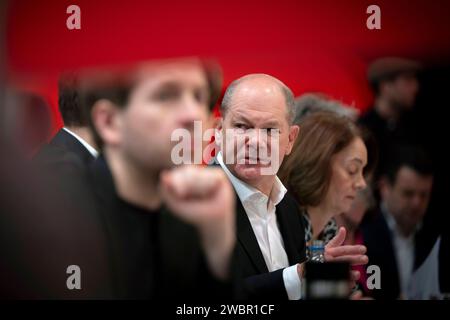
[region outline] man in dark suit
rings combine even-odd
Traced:
[[[37,159],[53,166],[57,162],[62,160],[67,153],[72,153],[81,159],[83,164],[86,165],[96,158],[98,154],[91,130],[80,106],[80,99],[78,89],[78,81],[76,73],[67,73],[61,76],[58,86],[59,96],[58,101],[60,113],[64,123],[64,127],[60,129],[54,137],[45,145],[40,150],[37,155]]]
[[[381,288],[372,290],[373,296],[378,299],[415,298],[419,292],[429,289],[421,288],[421,283],[415,283],[414,274],[424,262],[436,242],[439,231],[437,227],[423,224],[425,215],[427,211],[433,184],[433,174],[431,162],[425,152],[420,148],[409,146],[398,146],[397,150],[391,154],[388,162],[382,170],[380,185],[381,203],[372,215],[369,215],[362,225],[364,243],[367,247],[370,263],[379,267],[381,272]],[[427,287],[436,279],[438,278],[435,271],[428,273]],[[438,288],[440,284],[436,281],[433,287]],[[439,265],[436,257],[434,264]],[[429,292],[434,294],[438,292]]]
[[[104,226],[110,258],[111,274],[110,284],[113,298],[169,298],[183,299],[231,297],[230,274],[235,242],[234,204],[231,186],[220,169],[185,166],[175,168],[171,153],[174,143],[171,139],[172,133],[179,128],[192,133],[195,121],[206,121],[209,102],[209,87],[204,68],[198,59],[164,61],[133,66],[124,70],[100,69],[84,73],[81,79],[82,105],[90,114],[94,135],[102,153],[88,168],[85,176],[87,183],[80,187],[86,192],[80,202],[92,201],[95,205],[95,211]]]
[[[265,74],[256,74],[243,77],[231,83],[225,93],[221,106],[221,118],[215,138],[221,150],[214,161],[220,165],[230,180],[235,190],[237,198],[237,267],[243,283],[244,289],[248,297],[276,300],[297,299],[301,298],[301,286],[302,264],[305,260],[305,232],[298,206],[276,175],[285,155],[290,153],[300,128],[293,124],[294,112],[294,98],[290,89],[279,80]],[[330,246],[329,257],[336,257],[343,254],[344,250],[353,259],[357,260],[362,258],[361,252],[354,252],[352,246],[343,249]]]

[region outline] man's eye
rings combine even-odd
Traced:
[[[178,93],[177,91],[169,90],[165,91],[162,91],[157,93],[155,97],[157,101],[167,101],[175,99],[177,99],[178,95]]]
[[[203,104],[207,104],[209,101],[209,97],[208,93],[204,90],[199,90],[195,92],[194,95],[196,101]]]
[[[277,129],[273,128],[267,128],[263,129],[266,134],[268,135],[275,134],[277,131]]]

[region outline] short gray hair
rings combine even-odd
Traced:
[[[329,99],[325,95],[316,93],[307,93],[295,99],[294,104],[295,102],[294,113],[295,113],[294,122],[295,124],[299,124],[305,117],[311,114],[318,112],[331,112],[336,114],[340,116],[346,117],[352,120],[356,120],[358,113],[355,109],[340,102],[340,101]]]
[[[294,96],[292,92],[285,84],[278,80],[279,82],[280,89],[285,99],[287,111],[287,119],[290,125],[293,124],[295,116],[295,100]],[[220,110],[222,117],[224,117],[231,103],[232,98],[237,87],[243,81],[245,77],[243,77],[233,81],[227,88],[225,92],[220,106]]]

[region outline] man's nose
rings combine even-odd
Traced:
[[[187,97],[183,98],[183,103],[180,111],[181,121],[185,127],[193,126],[194,122],[202,120],[204,115],[205,111],[201,104],[192,97]]]
[[[250,129],[252,130],[247,130],[246,135],[246,145],[250,146],[256,149],[257,148],[267,148],[267,138],[264,134],[264,131],[260,129]]]
[[[259,138],[258,137],[258,133],[256,129],[250,129],[245,132],[245,141],[247,145],[258,145]]]

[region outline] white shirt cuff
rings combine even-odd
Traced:
[[[284,285],[286,289],[289,300],[297,300],[301,299],[301,280],[298,274],[297,269],[297,264],[292,266],[288,267],[283,270],[283,277]]]

